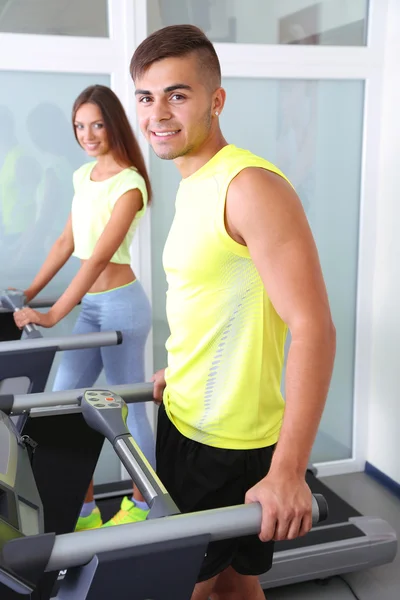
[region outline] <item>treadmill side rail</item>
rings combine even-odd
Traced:
[[[46,392],[31,394],[17,394],[13,396],[13,404],[12,411],[13,415],[23,414],[25,411],[29,411],[33,409],[56,408],[60,406],[77,408],[81,412],[80,402],[79,398],[87,391],[87,388],[79,388],[81,389],[68,390],[56,392]],[[134,384],[124,384],[112,386],[110,391],[122,397],[125,402],[129,403],[153,401],[153,384],[149,382]]]
[[[41,337],[37,339],[26,339],[15,341],[6,341],[1,343],[0,350],[0,355],[22,351],[47,348],[55,348],[59,351],[88,348],[104,346],[112,346],[122,344],[122,334],[118,331],[105,331],[103,332],[95,332],[83,334],[72,334],[68,336],[63,336],[45,338]]]
[[[378,518],[356,517],[349,520],[349,522],[359,528],[363,533],[361,537],[335,542],[304,547],[275,553],[272,569],[259,577],[263,589],[267,589],[317,579],[324,579],[340,574],[348,573],[392,562],[397,554],[397,535],[393,528],[385,521]]]

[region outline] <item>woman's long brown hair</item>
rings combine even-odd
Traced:
[[[83,90],[74,103],[72,111],[72,121],[74,133],[77,140],[75,125],[76,113],[81,106],[86,103],[90,103],[94,104],[98,107],[102,114],[110,148],[116,162],[123,167],[135,167],[145,181],[148,195],[148,204],[151,201],[152,191],[150,180],[146,167],[143,155],[135,135],[131,127],[124,109],[117,95],[108,87],[101,85],[92,85]]]

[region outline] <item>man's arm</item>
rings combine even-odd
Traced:
[[[268,476],[248,492],[246,501],[260,501],[263,506],[263,519],[261,539],[290,539],[306,533],[311,527],[311,493],[305,482],[305,474],[330,385],[335,353],[335,331],[316,247],[300,201],[291,186],[280,176],[261,169],[243,170],[232,182],[228,192],[226,207],[226,227],[231,236],[239,243],[246,244],[274,308],[290,329],[292,339],[288,356],[286,375],[286,406],[283,424]]]

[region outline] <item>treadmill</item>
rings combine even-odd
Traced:
[[[328,579],[334,576],[367,569],[392,562],[397,554],[397,533],[385,520],[380,518],[363,516],[317,478],[315,471],[310,469],[306,475],[307,482],[313,494],[323,494],[330,509],[327,520],[315,524],[307,536],[289,541],[276,542],[272,569],[260,577],[262,588],[267,589],[312,580]]]
[[[126,427],[127,406],[120,396],[107,390],[86,390],[79,402],[84,419],[88,426],[108,439],[151,508],[146,521],[112,528],[57,535],[53,533],[43,534],[43,506],[35,483],[24,443],[13,430],[11,420],[0,411],[0,436],[2,446],[0,469],[0,582],[14,595],[1,597],[8,599],[16,594],[30,595],[36,591],[45,573],[68,571],[56,591],[58,600],[95,600],[113,595],[122,600],[164,599],[166,590],[174,600],[188,600],[195,585],[198,573],[209,542],[259,532],[261,524],[261,506],[257,503],[182,515]],[[323,496],[315,495],[312,499],[313,524],[327,516],[327,506]],[[45,600],[54,596],[53,590],[39,597]],[[153,576],[156,563],[157,577]]]
[[[317,478],[316,471],[310,469],[305,476],[313,494],[321,494],[326,499],[329,510],[327,519],[314,525],[312,530],[304,537],[289,541],[276,542],[272,569],[259,578],[264,590],[314,580],[328,579],[336,575],[359,571],[392,562],[397,554],[397,533],[384,519],[364,516],[356,510]],[[112,518],[119,509],[122,498],[125,493],[121,495],[97,499],[97,504],[101,511],[104,521]]]
[[[18,290],[11,290],[7,289],[0,292],[0,342],[7,341],[17,340],[21,339],[22,332],[16,325],[13,317],[14,307],[10,307],[8,300],[5,296],[11,297],[17,294],[25,299],[22,291]],[[40,295],[28,303],[28,306],[36,310],[42,308],[49,308],[56,302],[56,297]],[[3,299],[5,299],[4,305],[3,303]]]
[[[3,340],[0,344],[0,394],[12,393],[17,390],[26,389],[28,393],[44,392],[57,351],[70,350],[121,344],[123,335],[119,332],[104,332],[44,338],[38,328],[34,325],[30,324],[24,327],[25,339],[20,339],[22,333],[17,327],[18,335],[12,330],[9,322],[3,334]],[[0,294],[0,312],[3,317],[7,316],[14,324],[13,312],[20,310],[25,304],[25,297],[22,291],[16,290],[2,290]],[[54,301],[42,298],[32,302],[30,306],[36,308],[51,306]],[[8,334],[11,339],[4,339]]]
[[[310,580],[327,578],[388,563],[395,558],[397,551],[397,536],[393,528],[385,521],[379,518],[362,516],[315,477],[313,472],[309,471],[306,476],[313,494],[322,494],[329,506],[330,517],[322,523],[315,523],[313,528],[307,536],[296,540],[277,543],[272,570],[260,577],[261,585],[266,589]],[[44,414],[51,414],[55,406],[61,406],[70,412],[82,413],[82,409],[78,398],[85,394],[86,389],[61,392],[24,395],[9,397],[6,403],[0,401],[0,410],[4,410],[9,414],[17,414],[35,407],[47,408]],[[153,385],[148,383],[132,385],[114,386],[110,395],[118,395],[127,402],[149,401],[153,399]]]

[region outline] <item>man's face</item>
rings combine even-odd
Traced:
[[[180,58],[167,58],[154,63],[139,77],[135,80],[137,105],[137,113],[141,130],[155,152],[160,158],[169,160],[191,154],[201,147],[210,135],[212,120],[214,94],[204,84],[205,71],[200,68],[196,55],[190,55]]]

